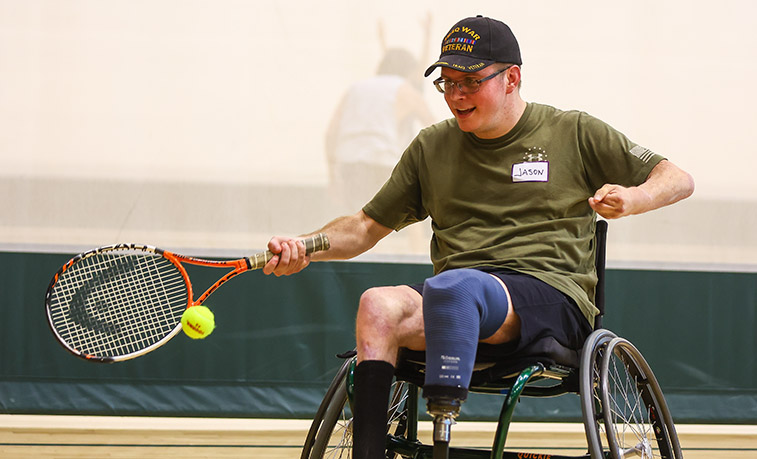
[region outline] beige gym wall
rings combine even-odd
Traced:
[[[117,242],[139,242],[209,254],[241,254],[264,247],[271,235],[310,232],[345,210],[334,196],[325,145],[328,124],[351,84],[373,77],[386,48],[401,48],[415,55],[423,68],[437,56],[440,39],[457,19],[481,13],[505,20],[519,37],[523,56],[523,94],[526,100],[586,111],[610,123],[637,142],[673,160],[697,179],[696,195],[678,206],[611,224],[610,263],[619,266],[668,266],[678,269],[753,269],[757,264],[757,189],[752,134],[757,123],[755,6],[750,2],[726,0],[714,4],[697,1],[606,2],[598,0],[522,2],[483,1],[470,8],[461,2],[241,1],[200,1],[0,0],[0,250],[76,250]],[[423,227],[391,236],[364,258],[379,260],[426,260],[428,228]],[[422,83],[422,96],[433,120],[448,118],[446,106],[427,78]],[[375,190],[362,188],[355,196],[369,195]]]

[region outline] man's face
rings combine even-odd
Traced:
[[[461,130],[475,134],[477,137],[486,139],[499,137],[505,133],[507,128],[503,128],[503,118],[506,113],[505,104],[507,93],[505,84],[508,72],[504,73],[480,84],[479,91],[472,94],[464,94],[456,87],[444,94],[445,101],[455,117]],[[497,71],[494,65],[474,73],[466,73],[444,67],[441,72],[442,78],[458,82],[468,78],[479,80]]]

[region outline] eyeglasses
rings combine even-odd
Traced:
[[[481,83],[491,79],[504,72],[512,66],[508,66],[496,72],[481,79],[466,78],[459,82],[446,79],[441,77],[433,81],[433,84],[440,93],[448,93],[452,91],[452,89],[456,87],[462,94],[472,94],[479,91]]]

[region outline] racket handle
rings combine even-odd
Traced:
[[[331,246],[328,238],[324,233],[318,233],[318,234],[302,240],[305,246],[307,256],[318,251],[322,251],[326,250]],[[274,254],[269,250],[258,253],[248,258],[250,265],[250,269],[254,270],[262,268],[273,258]]]

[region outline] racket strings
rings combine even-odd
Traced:
[[[62,273],[53,289],[50,305],[51,323],[62,340],[80,352],[97,357],[111,357],[128,355],[139,352],[157,343],[170,334],[177,326],[188,302],[186,287],[182,274],[171,262],[162,257],[148,253],[125,253],[105,252],[83,258]]]

